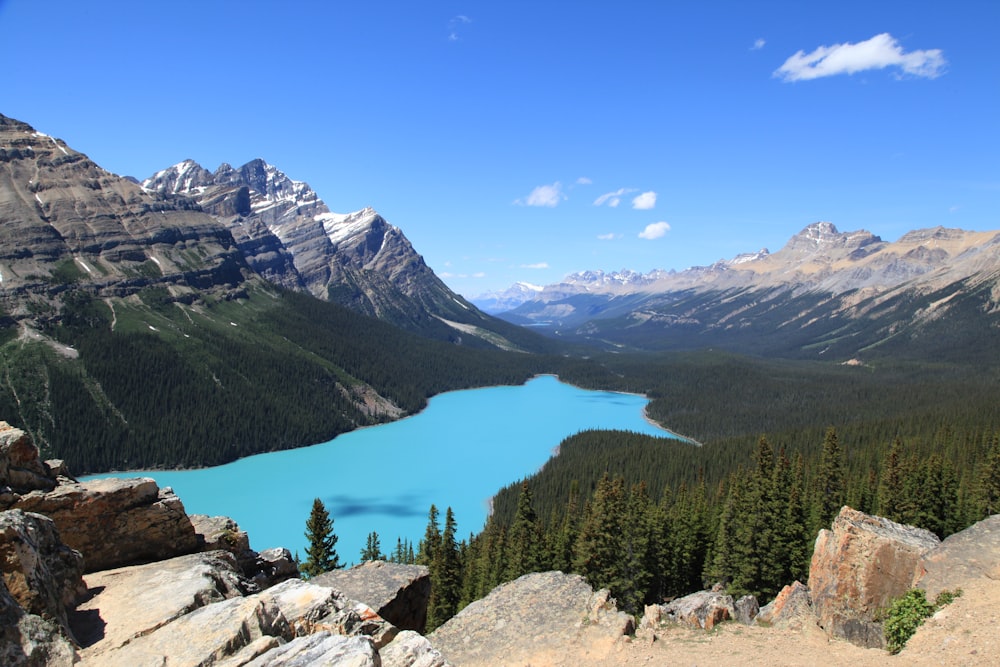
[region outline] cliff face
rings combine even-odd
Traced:
[[[233,289],[245,279],[246,264],[229,231],[189,200],[150,193],[131,181],[107,172],[63,142],[37,132],[25,124],[0,115],[0,288],[0,297],[12,314],[40,313],[58,306],[60,295],[73,287],[83,288],[102,296],[126,296],[152,284],[164,285],[178,293],[209,289]]]
[[[189,160],[165,169],[142,182],[151,193],[187,196],[229,228],[249,265],[270,281],[292,289],[302,289],[321,299],[336,302],[358,311],[405,326],[420,325],[436,318],[466,320],[478,311],[445,286],[423,260],[399,228],[390,224],[371,208],[345,214],[333,213],[307,183],[293,180],[273,166],[258,158],[238,168],[223,163],[214,173]]]

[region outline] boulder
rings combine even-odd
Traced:
[[[609,652],[615,643],[633,630],[633,621],[630,615],[618,611],[607,590],[594,591],[581,576],[552,572],[529,574],[497,587],[486,597],[471,604],[427,637],[450,663],[466,666],[509,664],[525,664],[541,655],[551,656],[553,662],[571,647],[587,645],[595,652]]]
[[[664,605],[653,605],[646,608],[642,625],[647,628],[655,628],[665,623],[675,623],[710,630],[719,623],[737,617],[733,597],[721,591],[707,590],[694,593],[674,600]]]
[[[138,665],[205,665],[217,663],[266,637],[275,637],[287,641],[293,638],[287,622],[276,605],[267,599],[256,596],[238,597],[201,607],[145,635],[137,637],[122,646],[94,655],[85,655],[82,665],[98,667],[134,667]]]
[[[47,492],[33,491],[19,498],[13,507],[49,516],[54,521],[64,542],[83,554],[86,571],[92,572],[198,552],[198,538],[180,500],[169,488],[159,489],[155,481],[148,478],[123,479],[107,478],[78,483],[62,484]]]
[[[242,577],[232,555],[223,550],[183,556],[143,565],[120,568],[90,574],[85,578],[94,594],[92,598],[79,605],[72,619],[73,628],[86,657],[115,649],[136,638],[148,634],[197,609],[215,602],[242,596],[247,590],[247,583]]]
[[[315,584],[332,588],[341,592],[349,598],[360,601],[374,609],[382,617],[398,628],[422,632],[425,626],[427,607],[430,594],[430,580],[428,568],[423,566],[397,564],[380,561],[370,561],[346,570],[335,570],[313,577],[310,581]]]
[[[286,548],[278,547],[261,551],[256,557],[252,577],[262,590],[266,588],[289,579],[299,577],[299,571],[290,551]]]
[[[754,595],[745,595],[734,602],[734,619],[740,623],[746,625],[752,625],[760,610],[758,601]]]
[[[205,551],[224,550],[230,552],[235,558],[240,567],[247,576],[252,577],[256,568],[257,554],[251,548],[248,534],[240,528],[234,520],[225,516],[211,516],[195,514],[189,516],[199,545],[199,549]]]
[[[902,525],[881,517],[871,516],[844,506],[833,522],[831,530],[821,530],[817,538],[811,563],[808,585],[812,604],[822,628],[829,634],[866,647],[884,647],[881,625],[875,620],[877,613],[910,588],[924,555],[940,543],[935,534],[923,529]]]
[[[773,627],[800,630],[816,623],[816,616],[812,609],[810,596],[808,588],[800,582],[796,581],[784,587],[772,601],[760,610],[755,620],[756,624]]]
[[[316,665],[335,665],[339,667],[382,667],[383,665],[370,639],[366,637],[347,637],[325,632],[295,638],[291,641],[275,648],[249,662],[245,663],[246,667],[312,667]]]
[[[73,639],[66,609],[71,609],[86,595],[86,586],[82,580],[83,560],[80,554],[63,544],[52,520],[42,515],[15,510],[0,512],[0,573],[10,594],[26,612],[37,615],[54,623],[62,629],[68,638]]]
[[[450,665],[436,648],[435,649],[427,638],[412,630],[403,630],[390,643],[379,651],[382,667],[450,667]]]
[[[0,665],[7,667],[37,667],[43,665],[50,667],[69,667],[76,662],[76,654],[73,646],[60,630],[59,626],[37,615],[26,612],[8,591],[3,578],[0,578]]]
[[[954,590],[961,587],[970,580],[982,578],[1000,579],[1000,514],[989,517],[963,530],[948,537],[938,546],[925,554],[916,573],[915,584],[926,591],[928,599],[932,601],[943,590]]]
[[[39,458],[39,451],[27,433],[10,425],[4,421],[0,421],[0,487],[7,486],[16,494],[21,494],[36,490],[50,490],[56,486],[55,477]]]

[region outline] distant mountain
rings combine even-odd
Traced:
[[[797,357],[865,356],[892,349],[919,355],[942,347],[945,354],[976,353],[956,346],[962,340],[971,343],[975,337],[993,340],[1000,322],[1000,231],[974,232],[940,227],[914,231],[891,243],[867,231],[840,232],[829,221],[810,224],[774,254],[765,250],[682,271],[654,271],[647,274],[589,272],[570,275],[562,283],[546,286],[500,317],[519,324],[529,324],[565,339],[588,341],[615,348],[682,349],[716,346],[746,352]],[[964,332],[960,337],[934,338],[944,327],[953,330],[961,318]]]
[[[258,158],[236,169],[225,163],[212,173],[189,159],[155,174],[141,183],[146,190],[162,194],[188,197],[229,229],[249,266],[269,281],[291,289],[304,290],[315,296],[429,336],[471,342],[478,340],[516,349],[529,338],[503,322],[485,315],[469,302],[449,289],[426,264],[398,227],[391,225],[371,208],[345,214],[333,213],[307,183],[292,180],[272,165]],[[521,343],[504,339],[520,339]]]

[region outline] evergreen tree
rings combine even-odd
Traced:
[[[995,434],[982,466],[979,480],[978,497],[980,508],[980,519],[1000,512],[1000,435]]]
[[[335,546],[338,539],[333,530],[333,521],[321,500],[316,497],[306,524],[306,530],[305,535],[308,542],[306,549],[306,560],[300,567],[300,572],[308,578],[341,567]]]
[[[897,522],[901,521],[904,503],[904,484],[905,472],[903,460],[903,448],[901,439],[897,436],[894,440],[883,462],[882,469],[879,480],[877,511],[879,515]]]
[[[565,508],[562,515],[562,519],[557,527],[553,520],[551,547],[551,568],[567,573],[572,571],[573,563],[573,552],[578,532],[578,517],[579,485],[577,481],[573,479]]]
[[[424,538],[420,541],[415,561],[418,565],[430,566],[433,561],[435,551],[441,540],[441,535],[438,523],[438,511],[435,505],[432,504],[429,511],[428,522],[425,532]]]
[[[621,557],[623,544],[625,512],[624,483],[620,477],[612,481],[606,472],[599,482],[581,524],[574,555],[574,570],[584,576],[594,588],[608,588],[617,599],[619,591],[627,589],[626,575]]]
[[[433,559],[430,567],[431,593],[428,603],[426,631],[431,632],[450,618],[457,612],[461,591],[462,574],[458,546],[456,542],[456,524],[452,508],[447,507],[444,530],[437,545],[433,551]]]
[[[363,562],[381,560],[386,560],[386,556],[381,552],[380,541],[377,532],[372,531],[367,537],[366,546],[361,550],[360,557],[360,561]]]
[[[829,526],[844,504],[846,496],[846,487],[843,456],[840,446],[836,430],[831,426],[827,431],[824,439],[817,476],[816,492],[817,496],[816,509],[818,513],[816,517],[817,523],[816,529]]]
[[[503,577],[505,581],[511,581],[525,574],[536,571],[540,568],[542,559],[541,546],[542,548],[541,532],[532,502],[532,494],[526,479],[522,484],[515,516],[507,535],[506,552],[506,561]]]

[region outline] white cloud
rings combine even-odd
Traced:
[[[470,23],[473,21],[468,16],[462,15],[457,15],[449,21],[449,31],[448,40],[453,42],[461,39],[458,33],[458,29],[462,26]]]
[[[649,210],[654,208],[656,203],[657,195],[654,191],[648,191],[636,196],[632,201],[633,208],[637,210]]]
[[[514,204],[538,207],[554,207],[567,197],[562,191],[562,187],[560,182],[556,182],[550,185],[544,185],[538,186],[532,190],[530,194],[524,200],[520,199],[515,200]]]
[[[620,188],[619,190],[612,192],[603,194],[596,199],[593,203],[594,206],[601,206],[606,204],[610,207],[616,207],[620,204],[621,196],[638,190],[635,188]]]
[[[538,262],[540,263],[528,264],[521,264],[518,268],[525,269],[548,269],[550,265],[546,262]]]
[[[615,240],[621,238],[622,234],[610,233],[605,234],[601,234],[597,236],[598,240],[608,241]]]
[[[759,50],[763,48],[766,44],[766,40],[762,38],[757,38],[750,50]]]
[[[890,34],[882,33],[862,42],[821,46],[808,54],[801,50],[787,59],[783,65],[774,72],[773,76],[788,81],[807,80],[841,74],[851,74],[861,71],[897,67],[907,74],[934,79],[942,73],[946,62],[940,49],[921,50],[906,52]]]
[[[650,240],[654,240],[665,236],[668,231],[670,231],[670,224],[664,221],[648,224],[645,229],[638,234],[639,238]]]
[[[576,184],[581,185],[590,185],[593,183],[591,179],[587,177],[580,177],[576,180]]]

